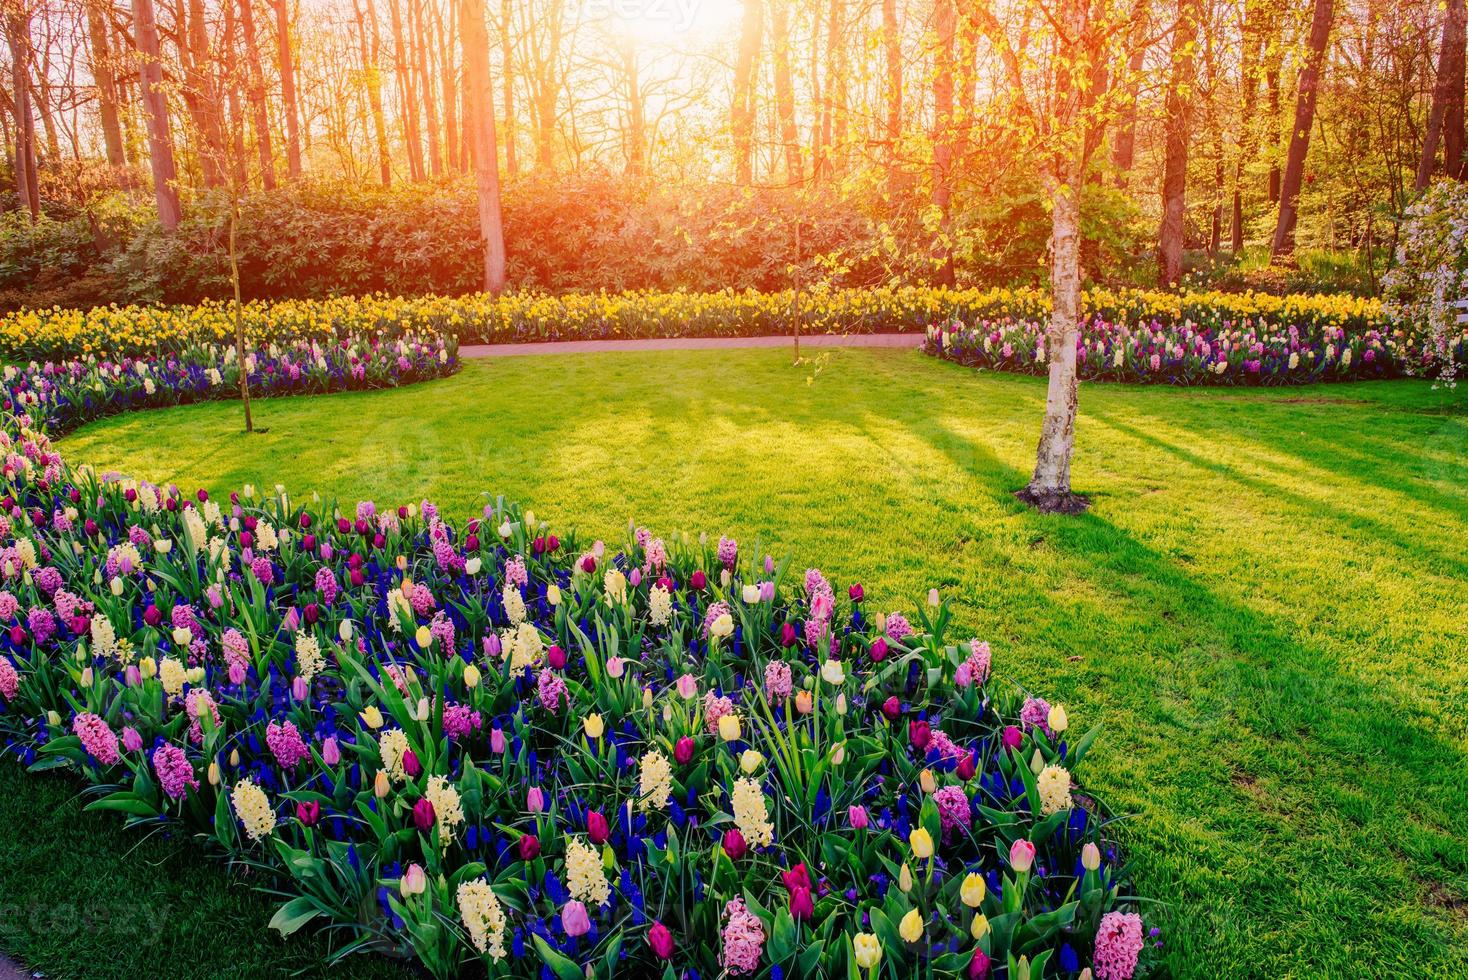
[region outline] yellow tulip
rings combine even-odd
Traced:
[[[919,827],[912,830],[909,835],[909,843],[915,857],[921,860],[931,858],[934,853],[934,842],[930,833],[924,827]]]
[[[463,677],[463,681],[466,688],[471,690],[477,687],[481,680],[481,672],[476,666],[470,664],[465,667]]]
[[[882,957],[882,950],[876,935],[869,933],[859,933],[853,939],[853,950],[855,962],[860,968],[873,971]]]
[[[905,942],[914,943],[921,939],[924,934],[924,924],[922,916],[916,909],[912,909],[902,918],[899,924],[899,933]]]
[[[592,739],[598,739],[602,737],[605,728],[603,720],[599,713],[592,713],[585,718],[583,723],[585,734]]]
[[[720,717],[718,724],[718,731],[721,739],[726,742],[738,740],[742,733],[741,721],[738,715],[731,712]]]
[[[375,730],[381,728],[384,722],[382,714],[379,708],[375,705],[368,705],[361,713],[360,717],[364,724],[369,728]]]
[[[967,875],[962,882],[960,894],[962,902],[970,908],[978,908],[985,899],[987,890],[984,878],[978,872],[972,872]]]
[[[989,932],[990,926],[989,922],[986,916],[981,913],[976,914],[971,924],[970,934],[975,941],[980,940]]]

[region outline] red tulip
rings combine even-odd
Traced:
[[[931,729],[928,722],[916,719],[909,722],[909,737],[911,745],[920,752],[925,751],[931,740]]]
[[[297,804],[296,813],[299,820],[302,824],[309,827],[314,826],[320,821],[321,809],[319,802],[313,801],[305,801]]]
[[[552,645],[547,652],[547,660],[550,667],[557,670],[564,668],[566,664],[566,655],[563,649],[556,645]]]
[[[883,704],[881,709],[884,716],[890,721],[894,721],[901,715],[901,705],[899,699],[895,696],[890,696]]]
[[[675,745],[674,753],[675,761],[682,765],[687,764],[693,756],[695,750],[696,744],[693,738],[688,736],[682,736]]]
[[[655,954],[660,960],[670,960],[676,946],[670,929],[660,922],[655,922],[649,930],[648,941]]]
[[[540,854],[541,847],[537,837],[532,834],[527,834],[519,838],[518,847],[519,858],[523,861],[531,861]]]
[[[879,636],[871,643],[870,652],[871,659],[875,662],[881,662],[886,659],[888,652],[888,645],[884,637]]]
[[[788,892],[793,892],[799,888],[810,889],[811,883],[806,865],[802,861],[786,871],[781,872],[783,883]]]
[[[725,832],[722,842],[723,849],[732,860],[738,860],[744,856],[748,850],[747,844],[741,832],[736,828],[731,828]]]
[[[589,840],[594,844],[599,845],[605,844],[609,837],[609,827],[608,822],[604,815],[597,811],[590,811],[587,816],[587,831]]]
[[[798,635],[794,625],[788,622],[781,625],[781,645],[787,648],[794,646],[797,641]]]
[[[430,800],[425,797],[418,800],[413,807],[412,811],[414,823],[418,830],[426,833],[433,825],[436,819],[436,812]]]
[[[702,570],[695,570],[692,574],[690,580],[690,584],[693,589],[697,591],[701,591],[707,586],[707,580],[706,576]]]
[[[814,911],[812,893],[810,887],[798,887],[790,892],[789,901],[789,910],[792,918],[797,921],[808,922],[813,917]]]
[[[972,980],[986,980],[990,973],[991,962],[988,956],[979,948],[975,948],[974,953],[968,968],[968,977]]]
[[[416,778],[423,772],[421,763],[412,749],[405,750],[402,761],[403,768],[410,778]]]

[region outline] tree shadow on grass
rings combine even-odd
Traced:
[[[1093,416],[1109,427],[1137,441],[1163,451],[1191,466],[1209,472],[1250,488],[1268,497],[1283,501],[1309,518],[1334,523],[1346,523],[1373,536],[1374,540],[1391,545],[1405,553],[1424,552],[1429,554],[1457,577],[1468,579],[1468,561],[1442,550],[1440,541],[1412,540],[1384,521],[1340,508],[1335,508],[1273,482],[1241,472],[1237,468],[1210,458],[1145,431],[1110,414],[1091,412]]]
[[[1201,781],[1182,772],[1150,776],[1205,795],[1192,812],[1160,813],[1163,824],[1200,819],[1223,837],[1225,853],[1246,854],[1266,846],[1251,819],[1236,827],[1227,812],[1242,807],[1276,828],[1284,845],[1242,874],[1247,887],[1233,897],[1211,891],[1182,854],[1145,855],[1140,865],[1168,883],[1157,894],[1172,896],[1193,965],[1224,959],[1229,951],[1213,946],[1221,930],[1240,929],[1261,941],[1260,956],[1293,965],[1338,963],[1339,943],[1378,939],[1404,951],[1453,945],[1452,927],[1422,914],[1405,921],[1391,909],[1423,908],[1426,883],[1457,879],[1468,873],[1468,820],[1464,819],[1457,776],[1468,768],[1463,749],[1443,736],[1441,722],[1397,685],[1365,683],[1328,650],[1303,642],[1293,625],[1224,596],[1096,511],[1074,518],[1044,517],[1015,506],[1009,495],[1025,475],[958,431],[918,421],[912,429],[976,481],[998,506],[1012,511],[1033,534],[1067,559],[1067,570],[1145,610],[1182,610],[1175,625],[1158,616],[1157,627],[1190,634],[1181,650],[1154,643],[1117,658],[1158,672],[1152,677],[1112,673],[1110,695],[1131,702],[1148,726],[1146,734],[1122,733],[1124,742],[1183,748],[1177,763],[1204,771]],[[1361,836],[1352,846],[1395,848],[1403,866],[1338,867],[1337,845],[1325,829],[1343,822]],[[1095,638],[1094,624],[1069,624],[1070,609],[1042,595],[1053,616],[1035,629],[1040,643],[1072,649]],[[1198,464],[1265,493],[1279,493],[1269,484],[1198,459]],[[1325,908],[1342,918],[1337,932],[1314,936],[1313,918]],[[1337,810],[1336,794],[1364,800],[1364,813]],[[1136,436],[1168,452],[1176,448],[1133,431]],[[1158,662],[1157,653],[1179,657],[1177,664]],[[1354,903],[1336,903],[1342,892],[1353,892]],[[1186,839],[1174,840],[1183,853],[1193,849]],[[1281,822],[1278,805],[1290,807]]]

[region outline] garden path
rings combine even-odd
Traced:
[[[479,358],[547,354],[570,354],[627,351],[700,350],[752,348],[775,348],[791,345],[792,337],[782,336],[719,338],[647,338],[643,339],[465,345],[460,347],[460,356],[467,358]],[[847,347],[914,348],[920,347],[926,335],[921,332],[839,335],[810,335],[800,337],[801,347],[820,348]]]

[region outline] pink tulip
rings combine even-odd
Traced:
[[[852,829],[857,830],[866,829],[869,825],[869,816],[865,808],[859,805],[851,805],[848,810],[848,821]]]
[[[578,937],[584,935],[590,931],[590,921],[585,905],[578,901],[573,900],[567,902],[562,911],[561,916],[562,927],[569,937]]]
[[[1035,846],[1027,840],[1020,838],[1015,841],[1010,850],[1009,859],[1011,865],[1016,872],[1024,873],[1029,871],[1033,864],[1036,852]]]
[[[495,754],[503,754],[506,749],[506,740],[503,732],[500,727],[496,726],[491,729],[490,742],[491,751]]]
[[[542,813],[545,807],[545,801],[543,791],[538,787],[531,787],[527,793],[527,810],[532,813]]]
[[[323,762],[329,766],[333,766],[339,763],[341,759],[341,754],[338,742],[335,737],[328,737],[323,743],[321,751]]]

